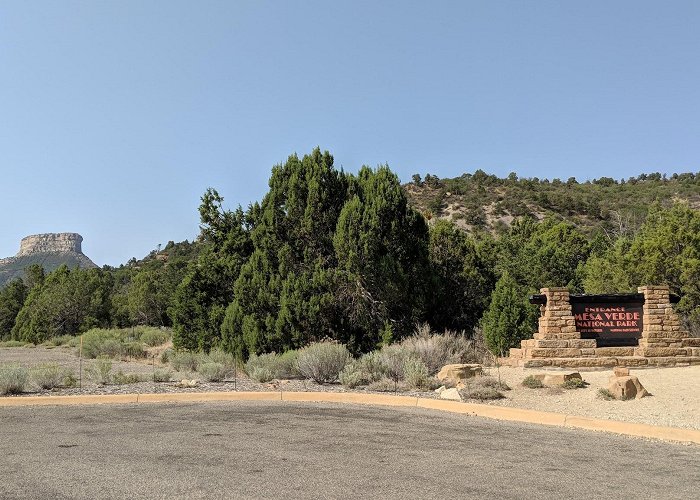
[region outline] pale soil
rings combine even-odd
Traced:
[[[596,418],[634,422],[654,425],[696,429],[700,430],[700,366],[687,367],[630,369],[630,374],[636,376],[651,395],[638,400],[620,401],[607,401],[598,397],[599,389],[608,387],[608,380],[612,373],[611,369],[600,371],[580,371],[583,380],[591,385],[585,388],[572,390],[554,389],[529,389],[520,384],[527,375],[548,372],[544,369],[500,367],[501,378],[513,389],[505,392],[506,398],[492,404]],[[494,377],[498,377],[498,369],[489,367],[486,372]]]
[[[582,378],[590,384],[586,388],[573,390],[553,389],[528,389],[520,384],[527,375],[543,372],[547,370],[504,367],[500,368],[500,378],[511,387],[511,391],[504,391],[506,398],[489,404],[522,408],[598,418],[643,423],[654,425],[696,429],[700,430],[700,366],[673,368],[631,369],[631,374],[637,376],[642,384],[652,395],[639,400],[621,401],[606,401],[598,397],[598,389],[607,387],[612,370],[594,371],[581,371]],[[192,388],[180,388],[175,382],[167,383],[141,382],[136,384],[100,386],[91,383],[85,375],[85,369],[94,360],[83,360],[83,387],[50,391],[40,391],[34,388],[28,394],[93,394],[222,391],[326,391],[348,392],[339,384],[323,385],[316,384],[311,381],[295,380],[267,383],[258,383],[241,374],[236,379],[220,383],[200,383]],[[35,347],[37,348],[0,348],[0,364],[18,363],[29,368],[43,363],[54,362],[71,368],[78,376],[79,362],[72,349]],[[113,372],[136,373],[146,376],[155,369],[164,368],[156,358],[154,367],[149,360],[113,362]],[[433,398],[438,397],[433,391],[425,392],[410,391],[399,394]],[[172,372],[174,380],[202,378],[196,374]],[[499,370],[493,367],[484,369],[486,374],[498,377]],[[352,392],[368,392],[360,388]]]

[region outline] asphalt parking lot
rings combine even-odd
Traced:
[[[0,498],[64,499],[125,498],[472,498],[696,498],[700,482],[700,448],[569,429],[511,423],[412,408],[393,408],[307,403],[230,402],[226,403],[198,403],[0,408]]]

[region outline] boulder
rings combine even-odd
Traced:
[[[449,385],[457,385],[460,381],[482,375],[482,367],[478,364],[450,364],[442,367],[442,369],[438,372],[437,377],[438,380]]]
[[[195,379],[190,380],[186,379],[182,379],[179,385],[184,388],[191,388],[197,386],[199,383],[199,381]]]
[[[440,394],[447,389],[446,388],[444,385],[443,385],[433,391],[436,392],[434,393]]]
[[[539,380],[546,386],[552,387],[556,386],[560,386],[568,380],[575,379],[583,380],[579,372],[548,372],[531,375],[535,378]]]
[[[620,377],[629,376],[630,372],[629,368],[625,367],[614,367],[613,372],[616,377]]]
[[[440,398],[442,399],[458,401],[462,401],[461,395],[459,393],[458,389],[454,388],[449,388],[451,389],[446,389],[441,392],[440,394]]]
[[[648,391],[641,384],[636,376],[624,376],[618,377],[613,375],[609,380],[609,385],[608,389],[617,400],[639,399],[649,395]]]

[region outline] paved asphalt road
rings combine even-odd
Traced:
[[[69,498],[402,498],[545,498],[670,498],[687,499],[700,498],[700,448],[580,431],[502,422],[424,410],[299,403],[232,402],[224,403],[111,405],[96,406],[0,408],[0,498],[56,499]]]

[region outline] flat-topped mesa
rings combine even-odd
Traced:
[[[40,253],[73,253],[82,254],[82,236],[76,233],[48,233],[46,234],[30,235],[21,240],[20,250],[16,257],[18,257]]]

